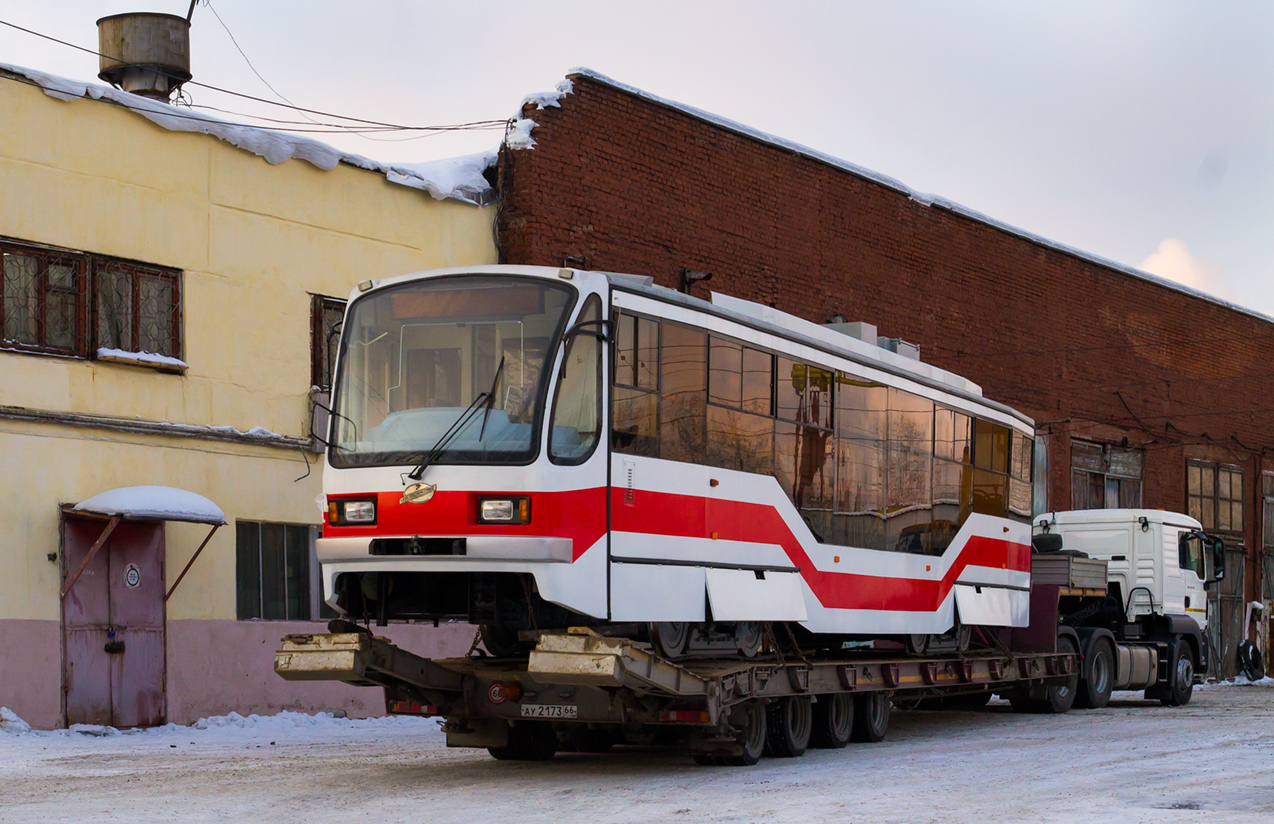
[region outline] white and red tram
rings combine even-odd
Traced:
[[[648,637],[668,655],[692,648],[758,651],[765,622],[787,622],[805,642],[834,646],[851,639],[907,639],[916,652],[934,643],[968,644],[968,628],[1026,626],[1029,606],[1032,423],[960,377],[827,327],[717,293],[709,303],[654,285],[645,277],[537,267],[485,266],[432,271],[364,283],[352,294],[341,335],[324,480],[329,512],[318,547],[326,601],[345,616],[360,621],[463,619],[482,626],[488,647],[498,654],[516,649],[520,631],[587,625]]]

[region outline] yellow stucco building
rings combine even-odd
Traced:
[[[241,127],[191,134],[164,127],[142,102],[22,70],[0,69],[0,250],[4,262],[0,350],[0,702],[39,728],[71,723],[186,723],[214,713],[341,709],[354,713],[378,712],[377,695],[336,684],[297,685],[274,677],[271,654],[285,633],[314,631],[323,609],[315,590],[312,538],[319,522],[320,466],[308,435],[313,384],[324,381],[326,334],[352,286],[362,279],[442,266],[494,262],[493,209],[393,182],[402,175],[315,145]],[[226,519],[166,604],[162,599],[209,530],[203,525],[142,519],[115,532],[65,595],[61,594],[106,523],[81,518],[70,507],[107,490],[145,484],[186,489],[216,502]],[[472,636],[471,627],[396,627],[417,652],[464,652]],[[145,597],[150,641],[135,633],[133,601]]]

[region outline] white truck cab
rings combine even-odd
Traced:
[[[1203,631],[1207,626],[1207,589],[1224,575],[1223,558],[1220,541],[1204,534],[1198,521],[1183,514],[1149,509],[1100,509],[1049,513],[1036,518],[1035,534],[1053,533],[1061,536],[1065,551],[1079,551],[1090,557],[1107,561],[1107,573],[1112,595],[1118,590],[1128,622],[1146,615],[1179,615],[1191,617]]]

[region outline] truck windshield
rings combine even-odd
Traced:
[[[520,277],[465,275],[411,282],[354,301],[342,333],[329,459],[334,467],[348,467],[416,463],[436,444],[479,395],[495,387],[490,413],[474,415],[432,463],[525,463],[534,458],[544,403],[545,361],[556,349],[575,291],[565,284]]]

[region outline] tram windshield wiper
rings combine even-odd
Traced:
[[[495,395],[502,373],[505,361],[503,354],[497,369],[491,386],[487,393],[486,401],[483,416],[483,420],[478,439],[481,443],[485,432],[485,429],[489,415],[494,403]]]
[[[445,451],[447,447],[466,427],[472,420],[480,405],[484,405],[484,414],[482,426],[479,436],[480,442],[484,434],[487,418],[494,402],[495,393],[506,359],[502,356],[490,389],[477,395],[461,414],[441,436],[424,456],[421,461],[407,476],[415,480],[420,480],[427,468]]]

